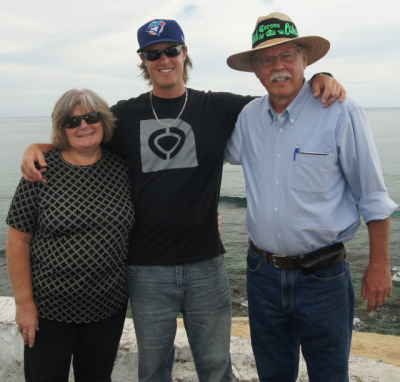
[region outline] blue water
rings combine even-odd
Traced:
[[[4,247],[6,225],[4,221],[10,204],[10,200],[20,176],[20,158],[25,147],[32,142],[49,142],[50,130],[50,120],[48,116],[38,117],[27,117],[0,117],[0,130],[2,134],[0,153],[1,166],[0,171],[1,184],[0,193],[0,295],[10,295],[10,290],[5,269]],[[226,263],[230,277],[234,299],[234,308],[237,313],[245,313],[245,308],[239,304],[245,299],[244,283],[245,265],[245,257],[247,238],[244,222],[246,202],[244,196],[244,183],[241,168],[237,166],[225,165],[221,193],[220,210],[223,220],[222,236],[227,250]],[[380,153],[386,184],[393,199],[400,205],[400,133],[398,125],[400,118],[400,108],[392,109],[368,109],[367,114]],[[365,227],[363,227],[355,238],[348,246],[354,279],[357,288],[360,281],[363,270],[368,259],[368,239]],[[393,265],[400,268],[400,212],[396,212],[393,218],[391,241],[390,245]],[[400,298],[394,300],[394,304],[400,304]]]

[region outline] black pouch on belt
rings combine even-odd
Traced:
[[[308,274],[312,273],[320,269],[327,268],[339,262],[344,261],[346,255],[344,245],[341,248],[324,253],[312,255],[312,254],[304,256],[304,258],[299,261],[300,266],[304,274]]]

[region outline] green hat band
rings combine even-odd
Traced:
[[[280,38],[298,38],[298,33],[295,24],[289,21],[283,21],[279,19],[269,19],[261,22],[257,25],[253,33],[252,38],[252,47],[254,48],[261,43],[270,40]]]

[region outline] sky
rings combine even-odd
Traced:
[[[262,95],[265,91],[253,74],[231,70],[225,63],[228,56],[251,48],[251,37],[257,18],[274,11],[284,12],[293,19],[301,36],[319,35],[331,41],[331,49],[326,56],[306,69],[306,78],[319,71],[331,72],[346,88],[349,96],[364,107],[400,107],[400,39],[399,6],[397,0],[384,0],[380,2],[368,0],[285,0],[153,0],[149,1],[119,0],[70,0],[66,1],[44,0],[15,0],[2,3],[0,10],[0,116],[49,116],[56,101],[66,90],[73,88],[91,88],[112,104],[121,99],[128,99],[150,89],[139,74],[136,32],[141,25],[154,18],[172,18],[177,20],[184,30],[190,56],[194,64],[188,86],[202,90],[227,91],[243,94]]]

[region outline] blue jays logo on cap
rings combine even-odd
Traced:
[[[156,20],[147,25],[149,26],[147,28],[147,33],[153,36],[160,36],[162,33],[166,24],[167,23],[161,20]]]
[[[168,19],[154,19],[149,21],[138,29],[137,36],[139,44],[138,52],[151,45],[163,42],[170,42],[180,44],[184,44],[184,35],[182,30],[178,23],[174,20]]]

